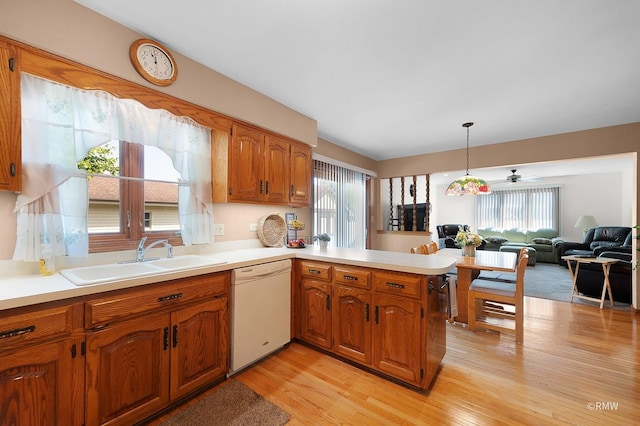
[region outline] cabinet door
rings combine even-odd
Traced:
[[[290,164],[289,160],[290,156],[289,150],[290,146],[289,142],[272,136],[265,136],[265,181],[264,202],[284,204],[288,203],[289,197],[289,182]]]
[[[179,310],[172,313],[172,320],[171,343],[172,348],[171,365],[171,400],[175,399],[215,380],[225,375],[227,371],[227,358],[229,321],[226,296]]]
[[[83,375],[84,358],[80,355],[80,341],[66,340],[61,342],[37,345],[8,354],[1,355],[2,365],[0,369],[0,425],[78,425],[83,424],[82,388],[84,384]]]
[[[374,295],[373,367],[379,371],[402,380],[419,386],[421,382],[421,305],[419,301],[403,297],[380,294]]]
[[[264,185],[264,168],[263,135],[260,131],[250,128],[237,125],[233,125],[233,131],[230,156],[229,197],[229,201],[251,201],[258,202],[263,199]]]
[[[333,292],[333,351],[340,355],[365,364],[369,364],[371,360],[371,339],[370,304],[371,296],[369,290],[340,285],[335,285]]]
[[[20,191],[21,187],[21,161],[20,100],[20,71],[19,66],[20,62],[15,48],[6,43],[0,41],[0,190]]]
[[[311,188],[312,170],[311,149],[310,147],[297,144],[291,144],[290,190],[289,199],[290,204],[301,207],[306,206],[310,206],[311,202]]]
[[[169,400],[169,380],[170,332],[169,314],[143,316],[91,333],[87,336],[86,373],[86,425],[115,424],[132,424],[165,407]]]
[[[428,276],[428,288],[430,289],[427,295],[427,304],[426,345],[426,356],[425,377],[424,388],[428,386],[438,370],[446,352],[446,313],[447,297],[445,291],[438,291],[444,282],[444,280],[441,276]]]
[[[315,345],[329,349],[331,346],[331,307],[330,284],[313,280],[303,279],[301,282],[301,338],[306,341]]]

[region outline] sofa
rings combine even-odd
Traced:
[[[477,232],[486,242],[484,249],[498,251],[517,251],[522,247],[526,247],[535,251],[535,259],[542,262],[553,263],[557,262],[557,258],[556,251],[558,246],[563,240],[558,237],[558,230],[547,228],[532,229],[487,227],[489,228],[479,228]]]
[[[632,251],[630,246],[622,246],[599,252],[598,257],[602,257],[618,259],[619,261],[611,265],[609,273],[610,284],[614,301],[625,303],[631,303],[632,291],[632,280],[631,276],[632,268]],[[577,291],[581,294],[599,299],[601,297],[604,280],[604,275],[601,264],[593,263],[582,263],[578,269],[578,275],[576,281]],[[606,300],[610,300],[607,294]]]
[[[574,242],[564,241],[559,244],[556,253],[556,261],[560,264],[566,266],[566,262],[562,260],[562,256],[573,255],[592,256],[597,257],[603,252],[615,248],[623,247],[622,252],[627,252],[626,247],[631,247],[632,243],[633,235],[631,227],[612,226],[602,226],[589,229],[585,235],[583,242]]]

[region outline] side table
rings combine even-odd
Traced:
[[[599,257],[594,257],[578,255],[570,255],[566,256],[561,256],[563,260],[567,261],[568,268],[572,275],[573,283],[570,302],[575,298],[598,302],[601,310],[603,308],[607,293],[608,293],[610,305],[612,308],[614,304],[609,279],[609,271],[612,264],[618,262],[618,259]],[[600,299],[579,294],[577,288],[577,280],[580,263],[598,263],[602,265],[603,273],[604,277],[602,293]],[[576,261],[574,270],[571,261]]]

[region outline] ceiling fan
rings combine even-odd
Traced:
[[[511,169],[512,174],[506,177],[506,181],[511,184],[516,183],[520,181],[536,181],[540,180],[540,178],[536,176],[532,176],[524,177],[518,174],[516,174],[517,169]]]

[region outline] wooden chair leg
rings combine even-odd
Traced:
[[[516,343],[518,343],[522,344],[523,342],[523,308],[522,304],[519,304],[519,306],[516,306],[515,319]]]
[[[470,299],[468,305],[468,326],[469,330],[474,331],[475,329],[476,323],[475,325],[476,319],[476,299],[474,298],[468,298]]]

